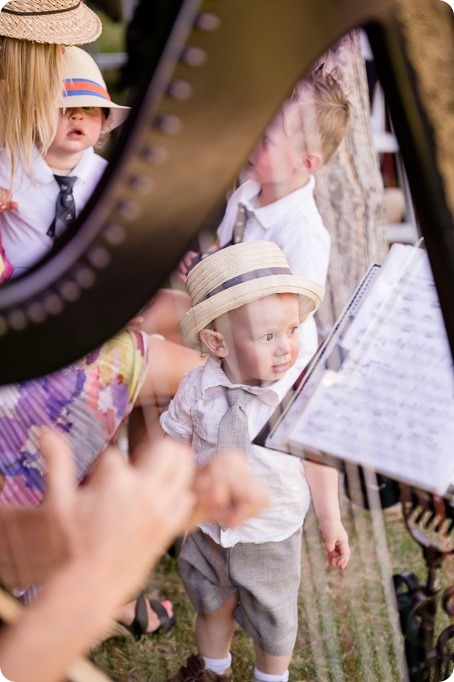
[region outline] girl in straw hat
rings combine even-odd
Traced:
[[[63,94],[57,104],[61,104],[60,115],[55,136],[44,155],[36,144],[33,149],[33,167],[30,172],[26,166],[12,170],[6,150],[0,151],[0,187],[14,174],[12,193],[17,209],[5,211],[0,217],[3,244],[7,257],[14,267],[14,277],[25,272],[52,249],[55,239],[65,232],[85,205],[98,183],[108,162],[94,151],[94,147],[105,141],[109,132],[123,122],[129,112],[129,107],[118,105],[111,100],[100,70],[92,57],[83,49],[74,47],[67,47],[63,56]],[[61,215],[56,212],[60,205],[60,186],[66,182],[71,183],[74,206]]]
[[[61,59],[63,52],[62,46],[83,44],[93,42],[101,34],[102,26],[98,16],[79,0],[12,0],[4,5],[0,12],[0,146],[5,148],[10,156],[12,168],[18,153],[31,166],[33,145],[38,144],[44,154],[53,139],[58,121],[58,111],[56,105],[61,89]]]
[[[5,149],[12,170],[19,155],[31,169],[33,144],[38,144],[44,154],[54,136],[58,120],[56,101],[60,94],[61,82],[60,68],[63,45],[91,43],[100,35],[102,28],[101,22],[95,13],[78,0],[13,0],[2,7],[0,13],[0,147]],[[13,177],[12,173],[5,188],[0,189],[0,211],[16,208],[16,204],[12,202],[10,188]],[[12,265],[4,255],[0,239],[0,285],[12,275]]]
[[[181,442],[192,445],[198,466],[214,460],[225,447],[236,447],[245,451],[251,469],[269,488],[270,504],[263,512],[240,525],[229,527],[221,517],[215,523],[202,523],[184,542],[178,561],[179,572],[190,600],[197,612],[196,629],[197,654],[191,656],[170,682],[212,681],[227,682],[232,679],[230,647],[236,620],[253,639],[256,657],[255,681],[285,682],[297,632],[297,605],[301,558],[301,528],[312,497],[329,563],[343,570],[349,561],[348,537],[339,517],[337,471],[250,443],[263,427],[298,376],[296,362],[299,350],[298,326],[321,302],[323,291],[319,284],[292,274],[280,248],[275,243],[259,241],[233,245],[206,257],[189,272],[187,283],[193,306],[180,320],[179,329],[185,339],[201,342],[209,354],[205,366],[191,371],[183,379],[175,397],[160,420],[164,431]]]

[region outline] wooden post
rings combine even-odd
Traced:
[[[316,173],[316,201],[325,224],[331,235],[332,247],[325,299],[316,315],[321,341],[335,321],[371,262],[382,262],[388,250],[385,231],[386,219],[384,205],[384,190],[377,154],[374,148],[370,125],[370,107],[365,64],[361,50],[359,30],[355,30],[345,36],[319,59],[319,64],[324,62],[328,71],[336,69],[338,78],[352,105],[352,114],[350,126],[344,141],[329,162]]]

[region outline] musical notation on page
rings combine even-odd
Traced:
[[[427,254],[422,248],[395,244],[382,267],[369,272],[344,312],[332,336],[318,357],[306,380],[302,382],[283,414],[274,421],[264,445],[305,457],[309,451],[318,451],[371,468],[380,473],[443,496],[454,483],[454,379],[452,358]],[[334,353],[337,359],[336,363],[329,361]]]

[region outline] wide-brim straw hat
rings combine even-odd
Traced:
[[[178,328],[181,335],[190,342],[197,342],[199,332],[221,315],[266,296],[281,293],[293,293],[298,295],[300,322],[317,309],[323,299],[324,289],[322,285],[312,280],[293,275],[282,251],[275,243],[262,241],[253,241],[233,245],[219,250],[200,261],[189,273],[187,279],[187,287],[193,305],[179,321]]]
[[[96,13],[89,8],[80,0],[11,0],[0,10],[0,36],[8,37],[40,43],[63,45],[79,45],[94,42],[102,32],[102,23]]]
[[[111,99],[101,72],[93,57],[84,50],[73,46],[66,48],[63,58],[63,65],[62,69],[64,88],[60,103],[63,108],[92,107],[109,108],[109,114],[102,127],[102,132],[108,132],[122,123],[126,119],[131,107],[116,104]]]

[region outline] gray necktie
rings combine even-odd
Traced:
[[[244,407],[248,402],[254,398],[253,394],[240,387],[234,388],[225,388],[227,401],[230,406],[221,419],[219,424],[217,444],[217,453],[227,449],[237,449],[243,452],[247,456],[251,447],[251,441],[249,436],[248,419]],[[225,532],[229,527],[219,522],[221,530]]]
[[[53,175],[58,184],[60,189],[56,202],[55,218],[48,231],[47,235],[51,237],[57,237],[61,236],[75,219],[76,215],[76,211],[73,193],[73,186],[77,178],[73,176],[65,176]]]
[[[237,244],[243,241],[247,220],[254,214],[248,210],[244,204],[240,203],[238,206],[238,210],[236,220],[233,227],[233,243]]]
[[[217,451],[228,449],[239,449],[247,455],[251,445],[251,441],[249,435],[248,420],[244,407],[248,402],[254,398],[253,394],[240,387],[234,388],[226,388],[226,395],[229,408],[220,420],[218,432]]]

